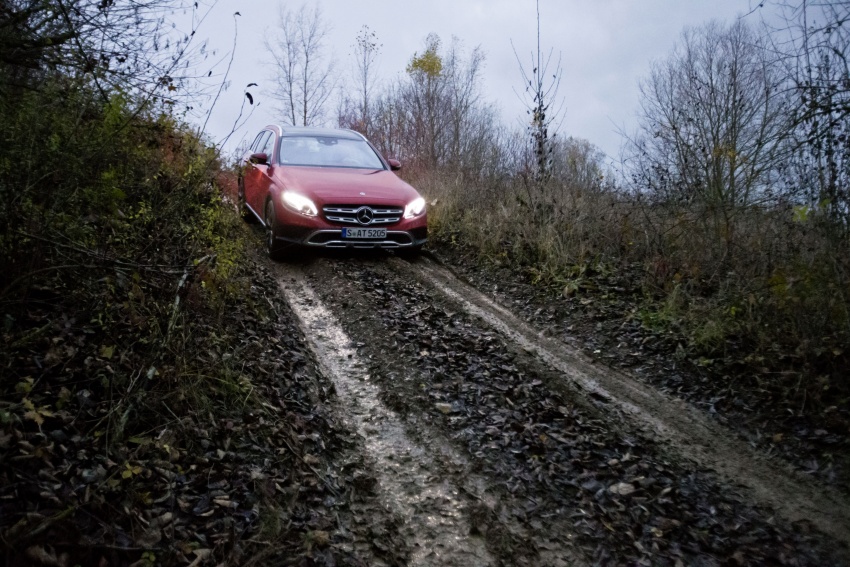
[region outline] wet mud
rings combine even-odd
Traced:
[[[412,269],[420,279],[431,284],[460,305],[468,313],[484,322],[524,348],[538,355],[548,364],[562,373],[562,384],[575,390],[587,398],[602,398],[615,411],[623,412],[633,424],[683,457],[721,474],[726,480],[745,486],[753,499],[771,507],[791,522],[806,521],[839,540],[850,541],[850,501],[842,493],[823,489],[794,470],[789,464],[756,452],[702,413],[680,400],[668,396],[617,371],[591,363],[577,350],[542,335],[510,312],[456,277],[450,271],[429,259],[423,259],[413,265],[395,260],[387,263],[395,269],[404,272]]]
[[[410,263],[386,254],[324,256],[297,265],[277,264],[274,271],[337,395],[337,411],[354,432],[372,472],[362,482],[398,518],[409,552],[404,559],[410,565],[516,565],[633,564],[673,565],[841,564],[846,562],[847,524],[841,501],[802,482],[773,461],[764,461],[738,446],[728,447],[722,431],[708,426],[690,410],[593,363],[541,336],[536,330],[426,258]]]
[[[374,464],[375,477],[361,480],[367,486],[372,483],[384,505],[402,518],[413,550],[409,559],[409,565],[483,566],[495,564],[481,538],[472,535],[467,518],[471,500],[441,472],[446,466],[464,468],[466,463],[448,447],[426,447],[412,441],[405,432],[405,425],[396,414],[381,403],[377,386],[371,382],[369,372],[359,359],[352,342],[323,303],[316,297],[301,271],[297,270],[281,280],[281,287],[294,312],[300,321],[321,366],[336,388],[340,402],[338,408],[343,417],[361,437],[367,456]]]

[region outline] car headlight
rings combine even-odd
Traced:
[[[306,216],[316,216],[318,213],[317,208],[312,200],[299,194],[287,191],[282,194],[282,198],[285,205],[299,213]]]
[[[404,212],[404,218],[413,218],[420,215],[424,212],[426,203],[423,197],[419,197],[407,205]]]

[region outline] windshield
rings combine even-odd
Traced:
[[[283,165],[359,168],[370,169],[384,169],[384,165],[369,144],[362,140],[333,137],[304,135],[306,136],[283,136],[280,141],[280,149],[279,162]]]

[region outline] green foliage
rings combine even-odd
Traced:
[[[50,363],[88,354],[92,390],[135,392],[118,402],[105,437],[112,444],[123,435],[132,407],[146,404],[144,389],[138,391],[138,377],[114,370],[129,362],[157,377],[171,349],[182,349],[191,335],[182,306],[219,314],[244,286],[238,276],[244,244],[232,211],[222,201],[214,180],[219,167],[215,152],[204,145],[193,130],[176,120],[170,113],[117,90],[105,98],[85,82],[58,75],[46,77],[38,89],[21,90],[16,97],[0,97],[0,118],[6,127],[0,131],[0,297],[8,346],[0,354],[5,368],[19,366],[13,362],[21,349],[35,349]],[[30,375],[4,374],[0,389],[18,389],[21,396],[33,389]],[[56,338],[57,328],[77,339]],[[29,410],[34,418],[45,415],[37,406]],[[59,320],[70,321],[63,328]]]
[[[124,518],[109,507],[113,502],[130,517],[153,505],[148,487],[154,474],[143,455],[174,462],[196,442],[192,415],[215,421],[237,408],[260,406],[257,384],[245,372],[243,359],[233,355],[246,347],[233,333],[244,320],[262,321],[269,305],[243,299],[251,280],[246,274],[244,228],[216,185],[221,169],[216,155],[192,129],[167,112],[116,90],[105,98],[86,84],[59,75],[45,78],[39,88],[19,92],[0,101],[0,223],[0,326],[4,335],[0,355],[0,396],[7,403],[0,412],[0,437],[12,427],[28,435],[53,432],[67,425],[92,458],[109,469],[106,477],[89,488],[84,502],[69,491],[62,493],[77,525],[77,513],[116,525]],[[137,564],[170,563],[159,551],[133,557]],[[21,537],[5,544],[27,548],[30,535],[22,528]],[[239,317],[233,316],[232,305],[239,304]]]
[[[266,301],[242,297],[252,281],[246,272],[244,229],[215,182],[223,177],[216,152],[204,144],[194,129],[173,116],[168,105],[156,105],[144,96],[56,71],[32,70],[24,87],[15,85],[0,60],[0,262],[0,328],[4,334],[0,354],[0,397],[6,403],[0,411],[0,445],[11,455],[7,434],[13,431],[15,442],[65,431],[74,436],[74,464],[57,473],[65,482],[77,474],[97,480],[87,484],[86,494],[56,488],[49,505],[66,509],[59,518],[74,526],[110,525],[130,533],[138,527],[134,522],[157,503],[150,487],[158,480],[151,461],[182,475],[188,448],[199,442],[195,420],[218,422],[237,408],[260,408],[260,388],[246,373],[240,352],[256,346],[256,339],[247,346],[235,336],[246,319],[255,322],[268,318]],[[15,535],[3,542],[4,558],[24,553],[38,533],[40,524],[21,522]],[[174,530],[168,544],[156,545],[155,553],[131,551],[118,563],[173,564]],[[36,478],[28,471],[48,467],[54,446],[44,445],[32,463],[19,461],[5,471],[9,478]],[[22,498],[20,510],[47,510],[37,499]],[[94,558],[63,560],[67,564],[89,564]],[[238,300],[239,314],[231,309]]]
[[[431,79],[437,78],[441,75],[443,68],[443,64],[442,59],[439,54],[440,45],[440,41],[438,36],[431,34],[428,38],[425,52],[420,55],[415,52],[406,68],[406,72],[411,76],[422,75]]]

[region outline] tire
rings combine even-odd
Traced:
[[[251,224],[256,222],[256,218],[246,205],[244,185],[244,179],[240,176],[237,183],[237,212],[245,222]]]
[[[266,248],[270,258],[277,261],[294,259],[298,249],[296,245],[280,241],[276,237],[279,231],[279,227],[276,218],[273,201],[269,199],[266,204],[264,217],[266,226]]]

